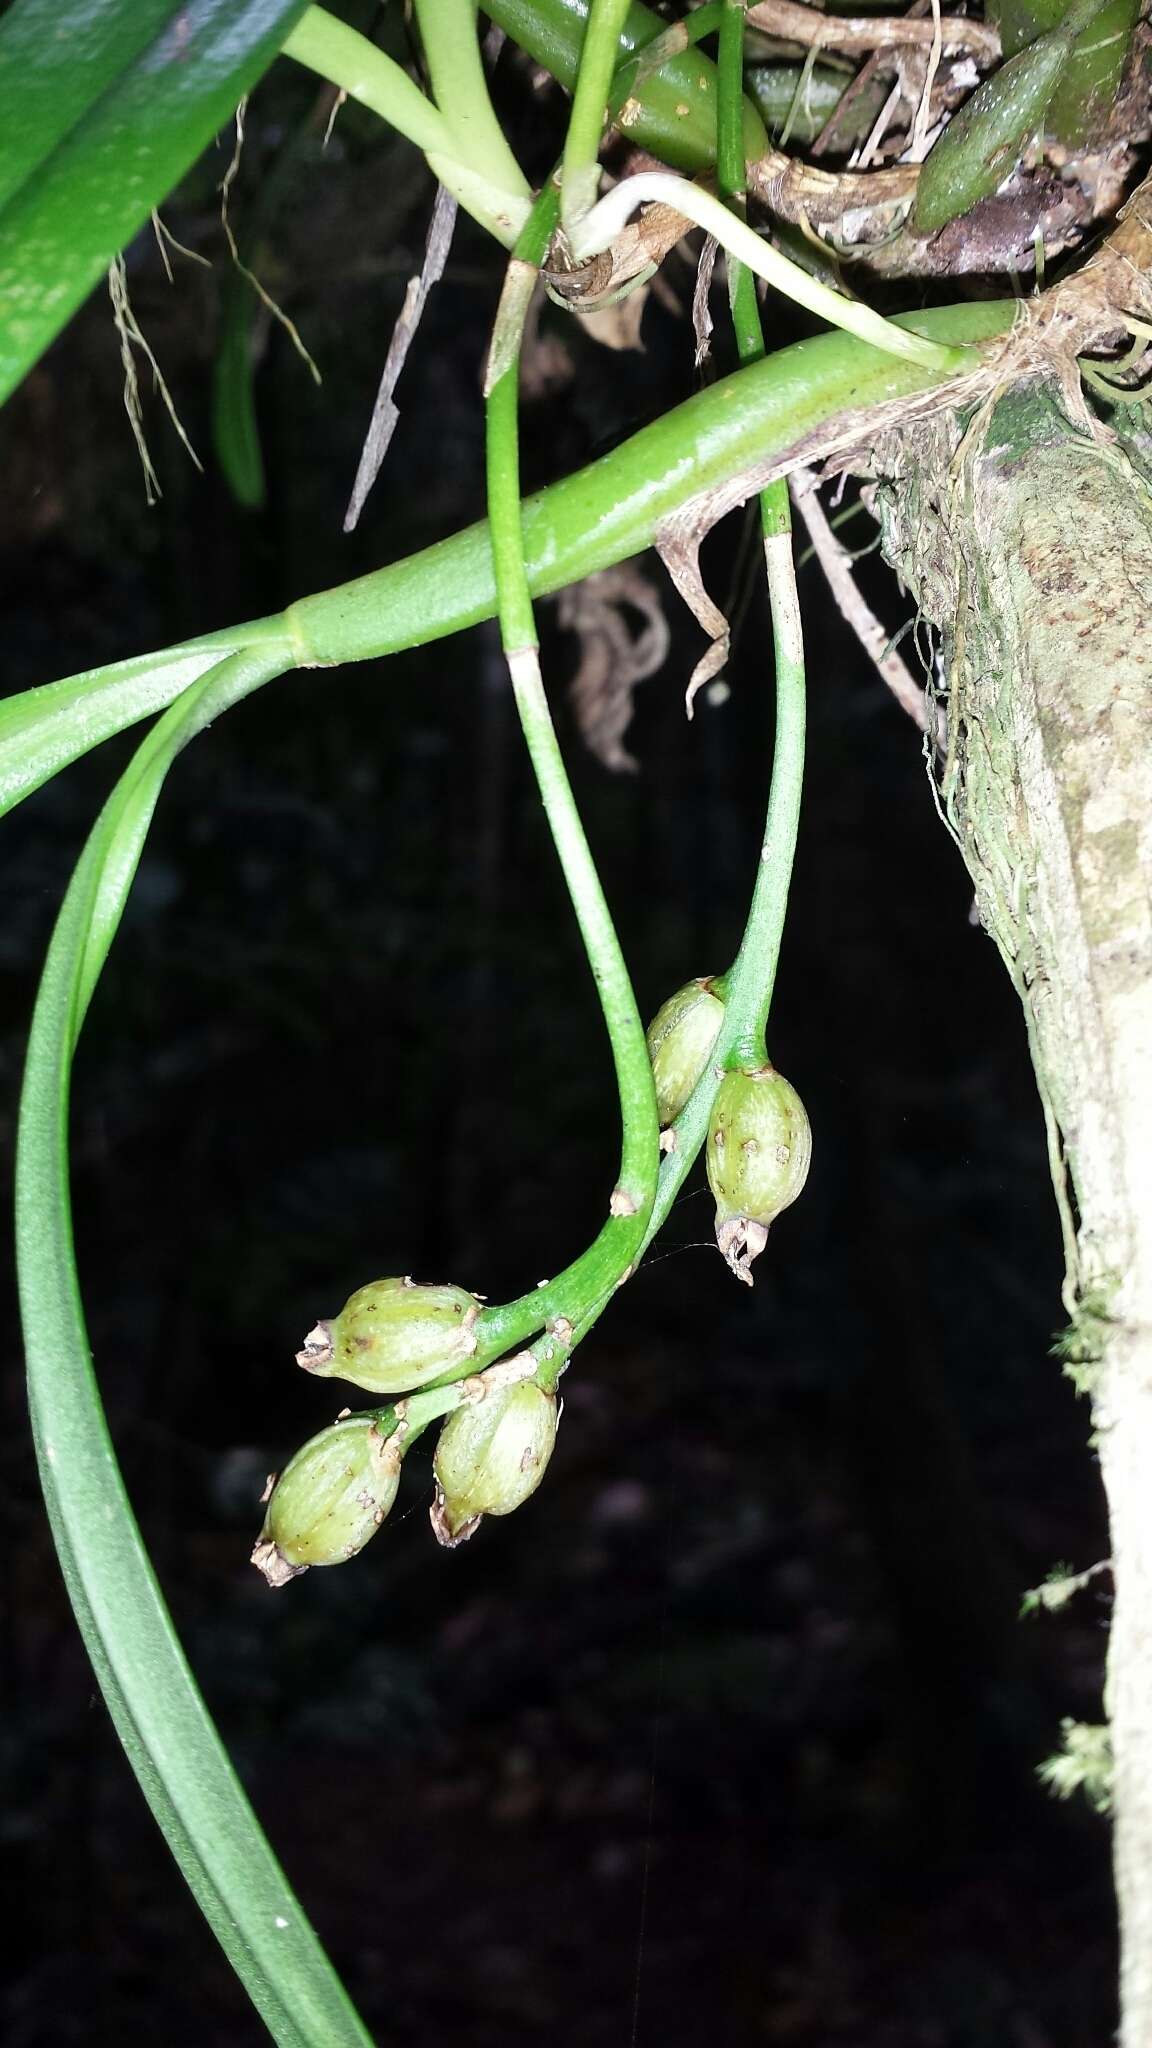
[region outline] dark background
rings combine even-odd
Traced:
[[[1098,1721],[1107,1579],[1055,1617],[1019,1622],[1019,1597],[1061,1561],[1083,1568],[1108,1550],[1088,1417],[1049,1351],[1061,1319],[1059,1238],[1021,1016],[931,801],[916,735],[841,630],[816,566],[802,573],[810,655],[811,735],[806,805],[770,1048],[811,1109],[816,1158],[804,1200],[775,1227],[752,1294],[734,1286],[710,1243],[710,1203],[697,1174],[649,1260],[575,1359],[555,1460],[534,1501],[454,1554],[431,1541],[422,1446],[388,1527],[359,1560],[271,1594],[247,1563],[264,1477],[341,1404],[291,1364],[305,1330],[367,1278],[404,1271],[507,1299],[576,1255],[601,1221],[619,1144],[610,1066],[594,998],[529,777],[491,629],[360,669],[280,679],[197,741],[172,774],[77,1060],[73,1134],[78,1249],[96,1360],[134,1503],[198,1676],[276,1846],[377,2038],[400,2048],[782,2043],[782,2048],[1100,2048],[1114,2025],[1107,1824],[1036,1786],[1065,1714]],[[266,329],[256,391],[270,491],[265,512],[237,509],[211,456],[211,370],[228,275],[214,194],[228,148],[200,167],[164,214],[213,271],[179,260],[169,286],[150,236],[129,252],[131,298],[207,471],[192,470],[140,371],[164,499],[149,510],[122,407],[117,342],[100,292],[29,381],[0,428],[3,676],[10,691],[267,610],[444,535],[482,511],[481,363],[500,258],[465,222],[402,381],[402,426],[357,535],[339,530],[391,323],[419,252],[431,190],[412,154],[346,108],[325,154],[312,89],[293,74],[256,98],[235,209],[260,240],[260,274],[302,329],[325,377],[315,390],[279,328]],[[5,1766],[0,1856],[13,1963],[0,2012],[10,2048],[142,2038],[240,2048],[262,2034],[185,1892],[110,1732],[64,1600],[36,1485],[13,1333],[3,1450]],[[583,747],[564,697],[578,648],[543,605],[544,658],[574,777],[646,1015],[684,979],[728,964],[754,872],[772,731],[765,601],[751,589],[726,704],[681,712],[699,634],[669,593],[673,651],[635,701],[636,776],[610,775]],[[694,388],[690,327],[653,301],[640,354],[610,354],[549,310],[527,373],[525,480],[536,485],[590,458]],[[3,824],[1,1129],[11,1139],[26,1025],[53,916],[91,820],[134,741],[126,735],[68,771]],[[553,108],[513,71],[504,84],[529,162],[554,146]],[[734,520],[706,556],[713,591],[741,594],[742,527]],[[911,609],[874,562],[863,573],[894,628]]]

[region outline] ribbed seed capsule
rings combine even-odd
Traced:
[[[724,1017],[724,1002],[713,992],[710,978],[697,978],[680,989],[660,1007],[646,1034],[655,1087],[660,1124],[663,1128],[676,1120],[705,1069]]]
[[[501,1516],[515,1511],[538,1487],[554,1447],[557,1428],[557,1399],[529,1379],[490,1389],[482,1400],[457,1408],[448,1419],[440,1435],[434,1459],[436,1495],[431,1511],[432,1527],[440,1543],[449,1548],[470,1538],[485,1514]]]
[[[757,1070],[727,1074],[716,1093],[707,1143],[707,1172],[716,1203],[715,1231],[718,1245],[735,1276],[752,1285],[751,1264],[763,1249],[771,1222],[799,1196],[807,1177],[811,1156],[811,1130],[806,1111],[795,1089],[768,1064]]]
[[[397,1494],[401,1462],[398,1438],[384,1438],[371,1417],[352,1417],[320,1432],[295,1454],[272,1488],[261,1533],[251,1557],[272,1587],[282,1586],[312,1566],[331,1566],[357,1555],[385,1520]]]
[[[475,1296],[453,1286],[417,1285],[406,1276],[373,1282],[354,1292],[338,1316],[314,1326],[296,1360],[302,1367],[320,1376],[342,1378],[372,1393],[399,1394],[417,1388],[472,1356],[478,1346],[473,1329],[481,1307]]]

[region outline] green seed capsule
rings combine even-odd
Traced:
[[[399,1484],[400,1452],[397,1437],[384,1438],[371,1417],[352,1417],[320,1432],[295,1454],[270,1492],[262,1532],[251,1557],[272,1587],[283,1585],[312,1566],[328,1566],[344,1562],[361,1551],[386,1518],[394,1502]]]
[[[711,979],[697,978],[680,989],[662,1005],[645,1034],[652,1065],[660,1124],[664,1128],[678,1117],[706,1067],[724,1016],[724,1002],[712,992]]]
[[[1027,45],[986,80],[953,118],[929,154],[921,170],[913,212],[913,225],[923,233],[934,233],[998,189],[1019,163],[1033,135],[1043,127],[1048,109],[1080,36],[1099,12],[1105,0],[1077,0],[1058,27]]]
[[[756,1071],[728,1073],[717,1090],[707,1142],[707,1172],[716,1203],[715,1229],[718,1246],[736,1276],[752,1285],[751,1264],[766,1242],[768,1226],[799,1196],[808,1174],[811,1156],[811,1130],[805,1109],[795,1089],[768,1064]]]
[[[318,1376],[342,1378],[372,1393],[398,1394],[417,1388],[474,1355],[477,1343],[473,1329],[481,1308],[475,1296],[453,1286],[416,1285],[410,1278],[391,1278],[368,1284],[354,1292],[337,1318],[318,1323],[308,1336],[296,1362]]]
[[[449,1548],[470,1538],[485,1514],[501,1516],[515,1511],[538,1487],[554,1447],[557,1428],[557,1399],[529,1379],[491,1389],[481,1401],[459,1407],[448,1419],[440,1435],[434,1459],[436,1497],[430,1514],[437,1540]]]

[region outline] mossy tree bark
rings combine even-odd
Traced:
[[[1015,383],[972,417],[940,416],[890,440],[876,460],[887,554],[943,636],[945,685],[939,700],[939,788],[942,807],[972,876],[980,918],[998,946],[1024,1004],[1066,1240],[1070,1370],[1093,1399],[1095,1436],[1110,1514],[1115,1593],[1105,1703],[1112,1730],[1115,1863],[1122,1941],[1122,2048],[1145,2048],[1152,2039],[1152,503],[1151,474],[1138,435],[1125,442],[1068,413],[1060,386],[1039,374]]]

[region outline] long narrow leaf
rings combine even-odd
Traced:
[[[288,2048],[365,2048],[366,2036],[251,1810],[186,1663],[125,1492],[93,1371],[74,1261],[68,1171],[68,1106],[73,1053],[86,1009],[118,924],[165,774],[180,747],[233,701],[286,666],[282,650],[261,648],[228,657],[188,691],[145,739],[93,829],[65,900],[48,953],[29,1044],[17,1149],[17,1253],[31,1414],[43,1489],[73,1607],[114,1723],[149,1803],[205,1916],[276,2041]]]
[[[129,7],[70,0],[52,9],[39,0],[22,0],[0,23],[0,57],[6,145],[0,166],[8,201],[0,207],[0,403],[6,398],[124,247],[257,80],[306,6],[303,0],[170,0],[157,26],[150,0],[137,10],[155,32],[137,44]],[[59,73],[62,47],[103,86],[94,97]],[[26,119],[21,112],[24,80],[28,83]],[[54,111],[58,84],[63,112]]]
[[[169,705],[228,654],[256,646],[282,649],[281,669],[295,663],[282,620],[270,618],[164,650],[84,672],[18,694],[0,702],[0,817],[73,761],[113,734]]]

